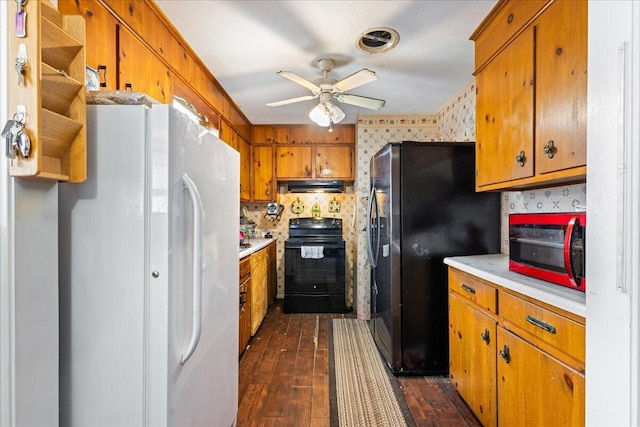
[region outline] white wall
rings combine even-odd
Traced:
[[[589,1],[588,147],[587,242],[587,300],[586,423],[590,426],[625,426],[638,425],[638,353],[639,331],[638,306],[640,219],[639,201],[640,177],[640,32],[640,1]],[[620,47],[627,45],[627,60],[623,62]],[[627,98],[623,109],[620,101]]]

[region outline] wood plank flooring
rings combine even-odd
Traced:
[[[238,427],[276,426],[281,427],[323,427],[330,425],[329,388],[329,362],[327,328],[327,320],[338,317],[355,317],[351,314],[286,314],[282,312],[282,300],[277,300],[269,309],[263,323],[242,356],[239,367],[239,394]],[[441,377],[397,377],[398,381],[417,426],[481,426],[459,396],[447,378]]]

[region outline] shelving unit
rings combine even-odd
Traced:
[[[86,113],[85,90],[85,22],[81,16],[74,15],[62,16],[48,0],[26,2],[25,9],[27,18],[26,37],[22,38],[15,37],[13,21],[8,23],[9,39],[9,61],[17,58],[21,43],[26,46],[27,64],[23,72],[24,84],[18,84],[18,73],[10,69],[8,81],[9,89],[9,114],[17,112],[20,105],[26,108],[25,130],[31,141],[31,151],[28,159],[19,155],[10,161],[10,172],[11,176],[45,178],[59,181],[80,182],[86,181]],[[13,13],[9,13],[9,20],[12,21]]]

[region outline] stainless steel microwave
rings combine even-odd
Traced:
[[[544,213],[542,214],[510,214],[509,219],[509,270],[581,291],[586,291],[585,265],[586,213]]]

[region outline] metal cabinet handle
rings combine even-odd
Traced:
[[[556,150],[554,146],[554,141],[552,140],[550,140],[543,148],[544,153],[547,154],[548,158],[551,159],[553,158]]]
[[[472,294],[475,294],[476,292],[476,290],[472,287],[465,284],[461,284],[461,288],[466,291]]]
[[[502,359],[507,363],[509,363],[511,359],[509,348],[509,347],[506,343],[503,347],[503,349],[499,351],[499,354]]]
[[[520,151],[520,152],[515,158],[516,161],[519,166],[524,167],[526,159],[526,156],[524,151]]]
[[[489,328],[485,328],[484,332],[480,335],[482,340],[488,345],[490,342],[490,333],[488,329]]]
[[[239,304],[241,309],[247,302],[245,298],[247,294],[247,292],[243,291],[239,293]]]
[[[193,290],[193,313],[192,319],[193,324],[191,338],[186,350],[181,357],[180,362],[183,366],[193,354],[199,342],[201,334],[202,291],[202,239],[203,227],[202,223],[203,217],[203,210],[202,201],[196,186],[188,175],[184,174],[182,178],[184,186],[189,193],[193,204],[193,280],[192,284]]]
[[[107,66],[105,65],[98,65],[98,71],[100,75],[100,87],[107,87]]]
[[[528,322],[552,334],[556,334],[556,328],[552,325],[551,324],[536,318],[536,317],[529,315],[524,319]]]

